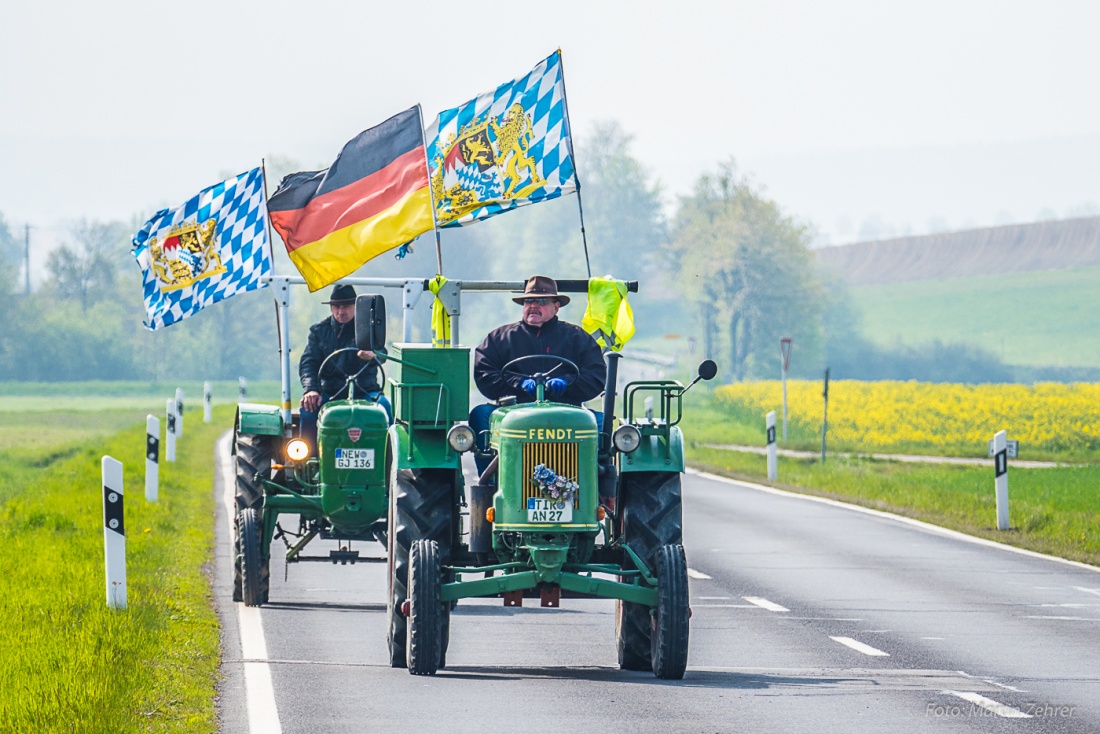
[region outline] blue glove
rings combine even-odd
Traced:
[[[536,381],[530,378],[527,378],[522,381],[520,386],[523,391],[530,395],[534,395],[536,392]]]
[[[546,392],[551,397],[558,397],[565,392],[567,385],[565,378],[551,378],[546,384]]]

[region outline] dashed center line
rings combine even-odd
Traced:
[[[713,578],[706,574],[691,568],[687,568],[687,575],[691,578],[699,580],[708,580]]]
[[[745,596],[741,598],[752,604],[773,612],[789,612],[790,610],[780,605],[763,598]]]
[[[1032,718],[1032,716],[1012,707],[998,702],[974,692],[944,690],[944,694],[955,696],[981,707],[999,716],[1006,718]]]
[[[882,651],[851,638],[847,637],[833,636],[829,638],[852,649],[869,656],[889,656],[889,653]]]
[[[1100,597],[1100,589],[1098,589],[1083,587],[1075,586],[1074,588],[1079,591],[1096,595]]]

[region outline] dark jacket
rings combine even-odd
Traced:
[[[581,374],[556,401],[578,405],[599,395],[604,388],[606,369],[601,350],[591,335],[576,325],[561,321],[556,316],[540,327],[533,327],[522,321],[502,326],[490,332],[474,353],[474,379],[479,390],[486,398],[494,400],[507,395],[514,395],[519,402],[534,402],[534,396],[529,395],[520,388],[523,377],[501,375],[501,370],[508,362],[522,356],[547,354],[563,357],[575,363]],[[542,364],[541,360],[532,360],[518,366],[518,370],[531,374],[546,371],[553,363]],[[572,374],[571,370],[567,367],[556,372],[553,376]]]
[[[365,363],[353,352],[347,352],[334,357],[326,366],[323,374],[318,375],[318,371],[326,358],[339,348],[356,347],[354,318],[345,324],[340,324],[331,316],[311,326],[307,344],[300,359],[299,371],[303,392],[319,391],[324,399],[330,399],[338,395],[346,399],[346,378],[362,369]],[[378,365],[373,361],[356,380],[355,396],[362,397],[368,392],[378,392],[381,388],[378,381]]]

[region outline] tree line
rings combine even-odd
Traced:
[[[678,354],[696,361],[704,356],[718,360],[722,382],[780,376],[779,338],[794,339],[791,377],[818,377],[828,365],[834,378],[980,382],[1012,380],[1020,375],[991,354],[957,344],[934,344],[924,348],[882,349],[861,336],[859,319],[843,283],[818,271],[810,245],[814,230],[773,201],[731,161],[720,162],[698,178],[691,192],[666,209],[660,181],[632,154],[632,139],[617,123],[603,123],[578,142],[576,160],[582,199],[570,195],[440,235],[444,275],[453,279],[518,280],[535,273],[579,279],[590,273],[640,281],[640,293],[631,296],[638,332],[629,349]],[[0,380],[191,379],[275,378],[278,374],[276,315],[268,290],[242,294],[156,333],[145,330],[139,271],[130,254],[130,238],[151,211],[128,222],[73,222],[64,243],[48,255],[45,279],[31,295],[23,296],[15,279],[23,252],[0,212]],[[387,253],[366,264],[356,275],[379,277],[430,277],[436,273],[436,241],[430,232],[419,239],[403,259]],[[490,328],[520,315],[483,294],[468,294],[463,301],[461,342],[474,346]],[[304,288],[292,290],[291,345],[300,350],[310,323],[326,315],[322,294],[307,294]],[[271,189],[283,175],[306,167],[276,156],[268,161]],[[428,340],[429,295],[418,304],[414,340]],[[388,292],[392,340],[399,337],[400,293]],[[276,273],[296,273],[279,242],[275,242]],[[560,315],[576,323],[582,318],[584,298]],[[585,229],[579,228],[582,203]]]

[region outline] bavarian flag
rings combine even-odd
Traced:
[[[306,281],[311,293],[348,275],[379,254],[410,241],[434,226],[419,104],[362,133],[346,144],[334,163],[327,170],[295,173],[286,177],[268,201],[269,218],[286,245],[289,256]]]

